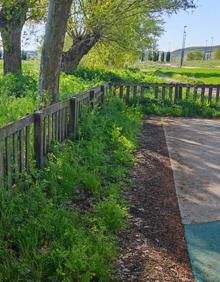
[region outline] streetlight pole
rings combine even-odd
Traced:
[[[208,40],[206,40],[206,44],[204,53],[203,60],[206,60],[206,55],[207,57],[206,53],[207,54]]]
[[[186,37],[186,30],[187,26],[185,24],[183,34],[183,40],[181,53],[180,68],[181,68],[183,64],[185,51]]]
[[[211,39],[211,43],[210,56],[210,60],[212,58],[213,46],[214,37],[212,35]]]

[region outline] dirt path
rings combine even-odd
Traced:
[[[121,256],[116,265],[119,270],[119,276],[122,281],[142,281],[146,282],[151,281],[181,281],[185,282],[189,281],[193,281],[184,238],[184,233],[179,211],[171,166],[163,128],[155,119],[145,120],[141,137],[140,138],[140,148],[136,155],[137,160],[133,175],[133,186],[126,192],[126,196],[131,206],[129,214],[129,227],[126,232],[120,235],[119,239],[121,250]]]

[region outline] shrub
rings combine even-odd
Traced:
[[[166,62],[170,62],[171,58],[171,54],[169,50],[166,54]]]
[[[216,49],[214,55],[214,59],[219,60],[220,60],[220,47]]]
[[[21,59],[23,60],[27,60],[27,52],[22,50],[21,55]]]
[[[197,60],[202,60],[203,58],[203,53],[198,51],[193,51],[188,53],[187,54],[187,59],[188,61]]]
[[[29,75],[16,74],[18,75],[11,74],[8,74],[3,77],[0,78],[0,95],[10,96],[21,97],[36,95],[37,87],[37,82],[36,80],[33,76]]]
[[[160,59],[162,63],[163,62],[165,61],[165,53],[163,52],[162,51]]]

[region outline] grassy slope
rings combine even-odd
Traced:
[[[157,70],[155,70],[155,75],[163,76],[174,79],[179,81],[197,83],[216,84],[220,84],[220,70],[214,69],[194,68],[174,68],[176,69],[170,68],[160,68]]]
[[[184,66],[189,67],[203,68],[214,69],[219,69],[220,71],[220,61],[218,60],[208,60],[206,61],[186,61],[184,62]]]
[[[184,65],[184,68],[180,68],[172,66],[167,66],[160,63],[144,63],[137,65],[142,69],[149,73],[149,74],[157,76],[163,78],[167,78],[182,82],[197,83],[216,84],[220,84],[220,61],[216,61],[212,60],[213,61],[205,61],[200,62],[196,61],[188,62]]]

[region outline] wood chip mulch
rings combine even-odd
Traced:
[[[153,119],[144,120],[143,130],[139,142],[140,145],[139,150],[136,154],[136,163],[132,178],[132,187],[124,193],[130,205],[128,220],[128,227],[126,231],[119,235],[118,239],[121,250],[121,255],[115,265],[118,272],[119,280],[128,282],[132,281],[170,281],[168,282],[179,281],[185,282],[194,281],[190,265],[184,238],[184,233],[177,201],[172,170],[165,138],[163,127]]]

